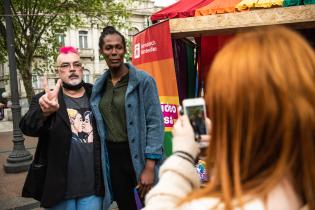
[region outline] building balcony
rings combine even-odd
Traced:
[[[78,49],[81,58],[89,58],[93,60],[94,58],[94,49],[88,48],[79,48],[79,51]]]

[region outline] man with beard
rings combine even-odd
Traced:
[[[25,135],[38,137],[39,140],[34,160],[31,166],[25,182],[22,194],[25,197],[32,197],[40,201],[43,207],[56,210],[66,209],[70,210],[81,209],[102,209],[103,198],[104,194],[103,180],[101,168],[101,152],[99,136],[95,127],[94,117],[90,116],[90,125],[93,129],[92,134],[93,138],[88,141],[82,139],[78,132],[83,132],[82,128],[83,124],[82,117],[84,113],[90,111],[89,100],[92,88],[92,85],[83,82],[83,68],[80,61],[80,57],[76,49],[72,47],[62,47],[57,60],[57,69],[59,77],[56,87],[52,90],[48,89],[47,80],[44,85],[45,91],[34,96],[31,103],[29,110],[22,119],[19,126]],[[42,180],[45,176],[43,183],[34,190],[34,186],[37,180]],[[40,177],[36,177],[37,173],[33,171],[44,170],[40,168],[46,168]]]

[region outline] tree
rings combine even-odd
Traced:
[[[114,25],[118,28],[122,28],[126,26],[126,20],[130,15],[126,8],[133,0],[118,1],[112,0],[11,0],[11,8],[13,15],[13,25],[15,33],[15,37],[14,44],[15,44],[17,68],[22,78],[29,103],[34,93],[32,82],[32,74],[34,70],[32,67],[35,57],[40,57],[44,59],[48,59],[57,54],[58,42],[55,34],[66,32],[69,27],[76,27],[82,25],[98,22],[103,27],[110,24]],[[1,15],[0,18],[0,63],[5,61],[6,56],[6,28],[4,18],[3,2],[0,6]]]

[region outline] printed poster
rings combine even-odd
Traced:
[[[167,157],[171,154],[172,150],[171,145],[171,130],[178,117],[177,106],[178,108],[179,102],[178,91],[177,86],[175,70],[173,52],[170,31],[168,20],[164,22],[154,25],[135,35],[133,39],[132,52],[132,63],[138,68],[147,72],[154,77],[156,81],[162,109],[164,120],[165,132],[164,145]]]

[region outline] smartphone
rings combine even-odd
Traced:
[[[203,135],[208,133],[206,125],[206,113],[205,102],[203,98],[192,98],[190,99],[184,99],[182,103],[184,112],[189,118],[195,134],[196,138],[196,139],[201,136],[199,135]]]

